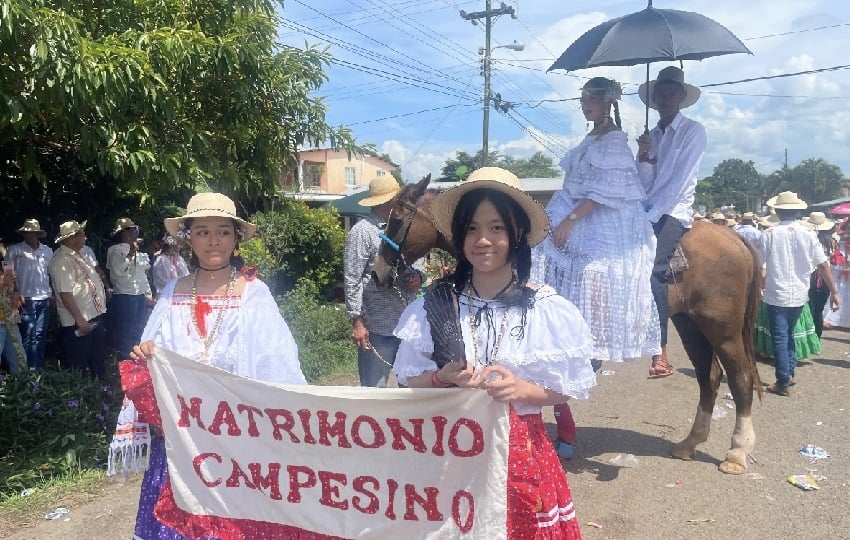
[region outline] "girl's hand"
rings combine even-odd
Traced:
[[[575,221],[574,220],[564,219],[554,230],[552,235],[553,237],[553,242],[556,247],[560,248],[564,246],[568,239]]]
[[[527,399],[529,392],[529,388],[530,383],[517,377],[509,370],[503,366],[499,365],[491,365],[484,369],[480,377],[485,381],[481,384],[481,388],[485,390],[496,401],[510,402]]]
[[[137,361],[140,360],[145,360],[153,356],[155,346],[154,342],[149,340],[142,343],[133,347],[132,351],[130,353],[130,358]]]
[[[477,388],[482,384],[483,380],[474,370],[471,363],[463,361],[453,361],[443,366],[437,373],[437,377],[443,382],[453,384],[458,387],[467,388]]]

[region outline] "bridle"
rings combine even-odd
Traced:
[[[410,229],[419,209],[419,205],[422,198],[421,196],[412,204],[406,200],[398,202],[409,211],[408,215],[403,218],[399,229],[402,233],[400,241],[397,242],[391,238],[384,232],[379,233],[379,238],[386,244],[396,252],[396,256],[390,266],[390,270],[392,281],[395,285],[398,275],[399,262],[403,263],[405,268],[410,268],[404,256],[403,250],[407,240]],[[392,220],[393,208],[388,218],[388,225]]]

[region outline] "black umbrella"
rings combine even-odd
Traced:
[[[593,28],[574,41],[547,71],[562,69],[569,71],[600,66],[630,66],[647,63],[647,83],[649,80],[649,64],[653,62],[677,60],[699,60],[715,56],[738,53],[752,53],[734,34],[717,22],[698,13],[668,9],[654,9],[650,0],[646,9],[605,22]],[[648,129],[648,105],[646,115]]]

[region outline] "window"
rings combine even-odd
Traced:
[[[387,172],[384,170],[378,170],[377,172],[377,176],[379,177],[387,175]]]
[[[303,179],[304,187],[321,187],[321,183],[323,168],[322,164],[314,163],[305,163],[303,170],[304,179]]]
[[[345,167],[344,172],[345,184],[348,186],[352,186],[356,185],[356,169],[353,167]]]

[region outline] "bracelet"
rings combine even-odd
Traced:
[[[438,375],[438,371],[431,372],[431,383],[432,387],[439,388],[445,388],[455,386],[455,385],[441,380]]]

